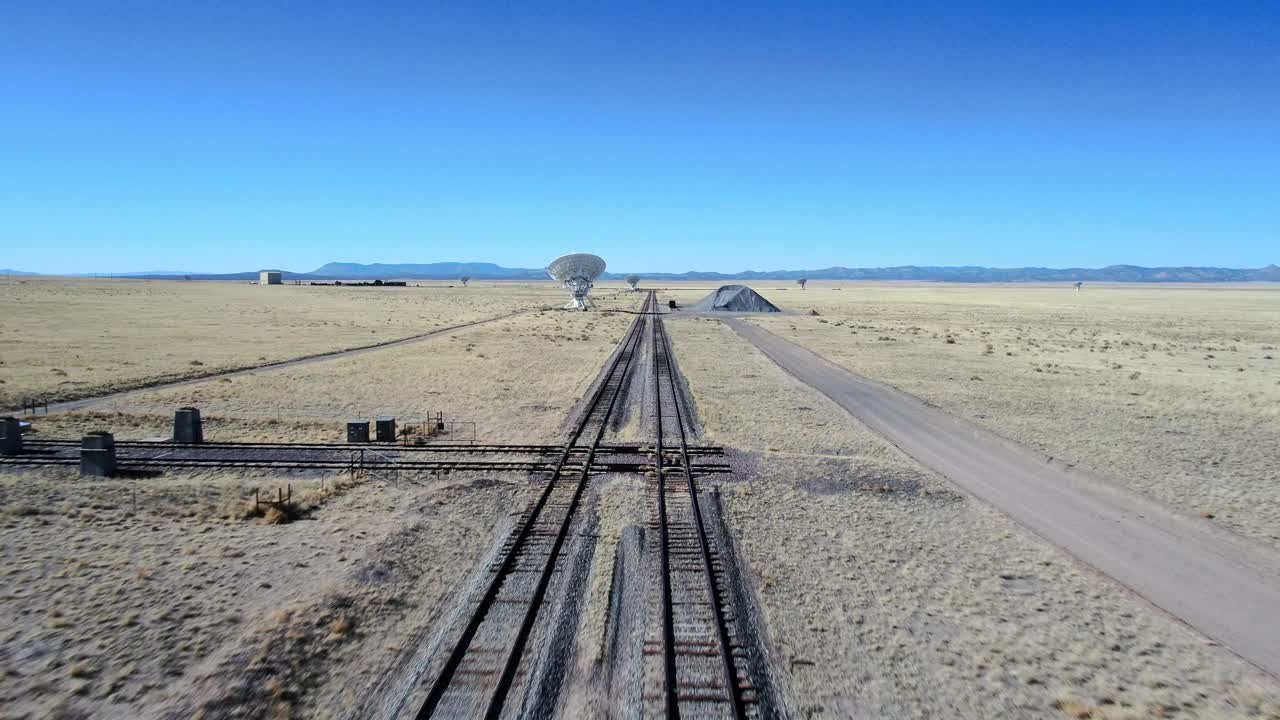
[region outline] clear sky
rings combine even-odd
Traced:
[[[1257,267],[1280,260],[1280,1],[902,2],[634,4],[630,9],[564,4],[253,2],[51,2],[6,2],[0,10],[0,267],[47,272],[310,270],[328,261],[377,262],[487,261],[538,268],[563,251],[596,251],[617,271],[735,270],[889,265],[1096,266],[1117,263]]]

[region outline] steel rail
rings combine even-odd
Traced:
[[[655,467],[658,484],[658,505],[660,544],[661,607],[663,622],[663,643],[664,653],[663,695],[667,719],[676,720],[680,717],[678,704],[674,625],[669,556],[669,532],[666,505],[666,482],[663,464],[664,458],[660,368],[658,354],[657,320],[651,317],[648,321],[650,327],[655,395],[656,432],[655,437]],[[650,290],[650,302],[654,301],[655,291]]]
[[[486,720],[499,720],[506,697],[514,680],[524,649],[550,582],[556,561],[572,523],[577,507],[587,483],[588,476],[587,469],[593,460],[596,447],[600,442],[608,426],[609,419],[625,386],[625,381],[642,334],[637,331],[635,342],[627,355],[618,385],[610,396],[608,406],[591,442],[586,463],[580,476],[569,508],[565,515],[546,561],[532,600],[528,606],[515,642],[510,651],[497,687],[486,711]]]
[[[184,468],[249,468],[295,470],[315,470],[347,469],[353,464],[348,460],[286,460],[256,459],[144,457],[117,457],[116,466],[122,469],[149,467]],[[398,462],[390,461],[372,461],[366,459],[362,464],[364,468],[383,469],[397,468],[405,470],[457,470],[522,471],[548,471],[554,468],[552,463],[447,460]],[[53,458],[0,458],[0,466],[13,466],[77,465],[80,461],[78,457],[57,457]],[[719,468],[711,467],[708,472],[720,472]],[[596,465],[593,469],[609,466]]]
[[[206,458],[119,458],[116,463],[119,468],[146,467],[187,468],[245,468],[299,470],[319,470],[348,469],[353,465],[350,461],[328,460],[314,460],[298,461]],[[365,469],[397,469],[409,471],[432,471],[437,470],[511,472],[538,472],[554,469],[551,463],[478,461],[445,461],[401,462],[367,459],[356,465]]]
[[[637,317],[593,394],[587,408],[571,432],[554,470],[527,517],[523,519],[515,537],[458,640],[433,683],[423,704],[416,715],[417,720],[425,720],[433,716],[468,651],[471,643],[497,597],[502,586],[513,570],[520,551],[527,541],[553,490],[558,483],[571,454],[582,449],[575,447],[607,394],[608,404],[601,422],[588,450],[588,462],[584,464],[574,496],[540,577],[534,601],[530,603],[506,662],[501,676],[487,707],[486,717],[495,717],[500,714],[538,609],[565,534],[570,524],[587,477],[590,464],[622,387],[640,336],[641,320]],[[610,382],[624,360],[623,374],[616,386]]]
[[[248,450],[264,449],[341,450],[376,449],[399,452],[522,453],[533,453],[537,452],[558,453],[564,448],[560,445],[518,444],[507,445],[497,444],[433,443],[425,445],[406,445],[398,443],[355,443],[247,442],[222,441],[218,442],[186,443],[161,441],[115,440],[116,447],[155,447],[242,449]],[[78,446],[82,440],[58,438],[38,439],[26,438],[23,444],[35,446]]]
[[[264,469],[289,471],[324,470],[348,471],[353,467],[353,461],[340,459],[299,461],[260,459],[174,458],[170,457],[148,458],[119,457],[115,466],[120,470],[141,469]],[[355,467],[373,471],[394,469],[409,472],[464,472],[471,471],[508,472],[552,472],[556,466],[549,462],[504,462],[472,460],[409,461],[403,462],[370,460],[366,458],[363,463],[355,462]],[[79,457],[38,457],[0,458],[0,467],[31,468],[61,466],[73,467],[80,463]],[[596,458],[590,466],[590,474],[643,472],[648,464],[640,462],[612,462]],[[698,475],[724,474],[732,472],[731,465],[717,463],[695,465],[694,469]],[[569,471],[580,469],[576,462],[571,466],[566,466]]]
[[[157,448],[221,449],[255,451],[260,450],[288,450],[345,451],[365,449],[375,449],[398,452],[447,452],[465,454],[512,454],[561,453],[564,445],[516,444],[509,445],[495,444],[472,445],[460,444],[407,445],[384,443],[332,443],[208,442],[193,444],[168,441],[115,440],[116,448]],[[24,438],[24,446],[32,448],[59,447],[78,448],[82,441],[78,439]],[[644,452],[644,447],[637,444],[601,444],[597,449],[597,454],[632,454]],[[720,446],[690,446],[690,454],[711,455],[721,455],[725,450]],[[585,452],[585,448],[574,448],[574,452]]]
[[[737,674],[733,660],[723,602],[717,590],[713,565],[704,521],[702,516],[697,489],[690,467],[687,441],[676,378],[676,369],[672,358],[671,347],[661,318],[655,318],[655,355],[662,354],[667,370],[667,376],[676,413],[675,428],[678,433],[683,472],[688,489],[708,592],[714,615],[719,641],[721,662],[724,674],[725,691],[732,708],[733,716],[736,720],[746,720],[745,704],[738,688]]]

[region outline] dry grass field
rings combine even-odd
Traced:
[[[174,379],[207,375],[222,371],[384,342],[519,311],[563,304],[566,293],[552,283],[471,283],[468,288],[456,283],[432,282],[404,288],[293,286],[259,286],[246,283],[24,278],[0,280],[0,408],[16,406],[25,398],[72,399]]]
[[[741,449],[743,480],[723,489],[723,503],[769,622],[770,639],[799,717],[1280,717],[1280,693],[1274,681],[1023,531],[1003,516],[963,496],[777,366],[718,320],[676,315],[667,325],[709,442]],[[0,475],[0,547],[6,582],[0,601],[0,717],[147,717],[239,706],[252,716],[314,717],[329,700],[344,708],[364,701],[347,695],[404,661],[405,639],[432,624],[522,500],[522,478],[460,474],[424,484],[340,483],[313,475],[173,473],[150,479],[90,481],[66,472],[36,471]],[[1280,488],[1268,451],[1278,436],[1276,353],[1280,290],[1149,288],[1040,288],[859,286],[798,288],[771,281],[756,288],[792,314],[752,319],[864,375],[891,383],[1013,438],[1257,537],[1279,534],[1267,504]],[[599,313],[531,312],[377,352],[132,394],[83,411],[36,417],[38,436],[67,437],[105,428],[123,439],[166,437],[177,406],[200,407],[208,440],[339,440],[347,419],[392,415],[407,421],[441,410],[447,419],[475,422],[477,440],[493,442],[551,442],[635,316],[641,297],[604,285],[595,292]],[[38,391],[74,396],[394,339],[568,299],[551,283],[379,289],[110,281],[35,280],[3,287],[0,333],[0,400]],[[600,538],[583,637],[602,636],[602,605],[621,529],[645,513],[641,484],[610,481],[599,487]],[[303,499],[306,518],[284,525],[244,516],[246,498],[287,481]],[[709,284],[681,284],[659,294],[688,304],[714,289]],[[188,305],[226,310],[202,326],[179,311]]]
[[[1024,444],[1197,515],[1211,515],[1224,526],[1268,543],[1280,542],[1280,470],[1275,451],[1280,433],[1280,287],[1085,286],[1081,293],[1062,286],[918,286],[879,284],[810,285],[806,291],[763,283],[757,289],[793,315],[752,317],[752,321],[864,376],[885,382]]]
[[[372,680],[402,661],[401,645],[414,628],[427,628],[493,541],[493,532],[522,486],[519,478],[453,476],[426,484],[344,483],[339,476],[171,472],[152,479],[88,481],[69,471],[30,471],[0,476],[0,547],[4,558],[6,590],[0,600],[0,658],[7,672],[0,680],[0,717],[139,717],[233,705],[277,716],[316,716],[318,704],[331,700],[350,708],[352,683],[331,681],[358,666]],[[194,403],[204,411],[207,439],[331,441],[341,438],[345,419],[390,414],[408,421],[439,409],[447,418],[474,421],[481,441],[558,441],[563,420],[620,340],[632,314],[534,312],[371,354],[132,394],[91,410],[34,417],[38,437],[73,437],[92,429],[108,429],[124,440],[167,437],[175,407]],[[507,309],[563,303],[564,291],[550,286],[473,285],[465,291],[495,302],[467,306],[459,295],[451,311],[454,323],[495,315]],[[269,524],[244,512],[255,487],[267,493],[291,483],[305,517],[290,524]],[[271,330],[267,316],[242,318],[234,342],[242,352]],[[239,293],[243,288],[199,283],[160,283],[178,293]],[[601,289],[598,306],[633,310],[636,299]],[[103,346],[103,354],[132,356],[127,343]],[[257,293],[309,291],[310,287],[247,288]],[[285,357],[304,354],[294,345]],[[148,329],[159,340],[163,326]]]
[[[316,716],[320,696],[349,692],[352,667],[376,676],[397,664],[400,641],[447,607],[447,600],[485,552],[519,485],[460,474],[427,484],[386,484],[371,480],[352,487],[330,477],[321,491],[318,479],[221,474],[170,474],[154,479],[89,481],[66,472],[0,474],[0,546],[3,550],[4,589],[0,596],[0,718],[32,718],[197,716],[203,706],[211,716],[282,717]],[[253,486],[266,489],[291,481],[306,517],[284,525],[244,516]]]
[[[162,437],[169,433],[174,409],[193,404],[210,418],[206,428],[207,439],[339,441],[347,419],[393,416],[406,423],[442,411],[446,420],[474,422],[476,439],[486,442],[553,442],[559,439],[562,421],[622,337],[633,316],[619,313],[576,315],[556,310],[504,319],[423,342],[364,355],[210,381],[194,385],[143,392],[114,400],[92,412],[70,413],[38,418],[38,429],[49,436],[73,436],[90,429],[122,430],[121,438]],[[471,426],[458,426],[459,437],[471,438]]]
[[[923,469],[816,392],[794,380],[722,323],[687,317],[667,324],[698,405],[708,440],[759,453],[747,481],[724,491],[727,513],[756,585],[799,717],[1015,717],[1022,718],[1275,717],[1280,714],[1280,690],[1271,679],[1035,538],[1001,515],[948,489],[946,482]]]

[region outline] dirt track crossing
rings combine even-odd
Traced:
[[[457,325],[395,340],[258,365],[186,379],[153,383],[101,395],[48,404],[47,412],[62,412],[82,410],[126,397],[142,393],[186,387],[212,382],[225,378],[231,378],[265,372],[294,368],[310,364],[350,357],[448,336],[460,331],[521,315],[539,312],[535,309],[524,310]],[[0,414],[23,415],[21,408],[0,409]]]

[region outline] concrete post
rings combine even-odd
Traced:
[[[17,455],[22,453],[23,445],[20,421],[14,417],[2,417],[0,421],[0,455]]]
[[[99,431],[89,433],[83,437],[80,458],[80,474],[87,476],[110,477],[116,472],[116,452],[113,435],[108,432]]]
[[[366,443],[370,442],[369,421],[365,420],[357,420],[347,422],[347,443]]]
[[[183,407],[175,412],[173,440],[177,443],[199,444],[203,443],[202,422],[199,410],[193,407]]]
[[[396,438],[396,419],[391,417],[381,417],[376,419],[376,438],[378,442],[395,442]]]

